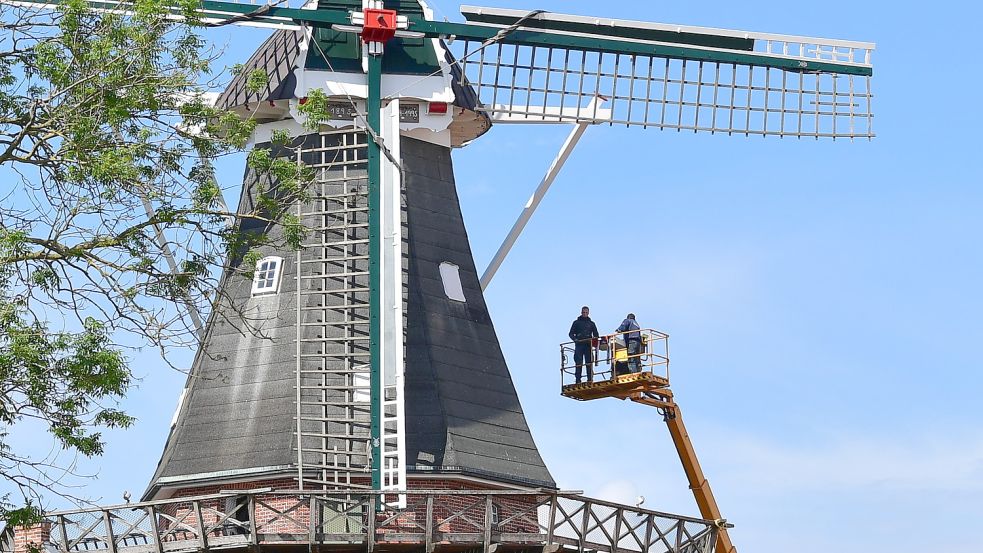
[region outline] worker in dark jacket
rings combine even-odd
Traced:
[[[575,377],[576,383],[580,383],[582,378],[582,366],[586,361],[587,371],[587,377],[589,382],[593,380],[593,340],[599,337],[599,333],[595,324],[589,317],[589,307],[583,306],[581,312],[581,316],[576,319],[572,324],[569,334],[569,338],[575,342],[574,359],[576,367]]]
[[[640,371],[641,336],[640,327],[637,322],[633,313],[629,313],[626,318],[617,329],[616,332],[624,332],[623,337],[627,349],[628,359],[628,367],[630,372],[635,373]]]

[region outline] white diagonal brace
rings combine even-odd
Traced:
[[[156,224],[153,227],[156,239],[172,275],[178,275],[179,269],[173,251],[160,225]],[[182,300],[186,307],[188,314],[191,319],[196,331],[197,336],[200,341],[204,336],[204,327],[202,319],[196,305],[192,301],[189,297],[185,296]],[[141,199],[146,213],[149,219],[155,219],[156,213],[151,203],[146,197],[141,195]]]
[[[581,122],[576,124],[562,146],[557,156],[553,161],[535,192],[528,201],[516,222],[486,269],[480,280],[482,291],[486,289],[536,210],[572,152],[589,126],[597,123],[591,122]],[[595,112],[598,107],[598,103],[606,100],[601,97],[595,97],[585,109],[586,113]]]

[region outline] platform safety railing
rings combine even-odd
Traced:
[[[258,548],[267,546],[307,548],[312,545],[322,550],[361,548],[368,551],[395,546],[416,546],[425,551],[460,550],[473,547],[489,551],[494,544],[519,548],[637,553],[711,553],[716,539],[717,526],[705,520],[659,512],[556,491],[406,490],[407,506],[398,510],[383,500],[380,492],[354,490],[347,492],[238,492],[52,513],[45,516],[46,539],[40,548],[50,553],[76,553],[87,551],[114,553],[167,553]]]
[[[637,352],[632,350],[626,342],[626,333],[618,332],[579,342],[589,347],[593,361],[593,381],[598,382],[611,379],[617,376],[634,373],[648,373],[669,381],[669,357],[668,334],[652,329],[643,329],[636,332],[641,336]],[[566,386],[578,383],[577,372],[576,353],[578,342],[571,341],[560,344],[560,361],[561,385]],[[587,360],[582,362],[580,383],[588,382]]]

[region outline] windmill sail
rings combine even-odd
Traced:
[[[870,138],[874,137],[871,84],[873,43],[587,17],[541,12],[462,6],[467,24],[433,21],[418,13],[408,12],[409,29],[423,37],[456,39],[451,49],[458,61],[461,85],[473,86],[482,102],[481,112],[500,122],[592,122],[729,134],[843,138]],[[258,6],[248,3],[202,0],[199,11],[206,23],[251,25],[299,29],[305,24],[322,29],[357,31],[346,8],[358,12],[361,2],[340,1],[333,4],[341,10],[299,9],[305,2],[292,0]],[[88,3],[95,9],[126,12],[128,1],[93,0]],[[49,8],[55,6],[48,0],[0,0],[10,4]],[[587,111],[586,107],[595,96],[608,100]],[[387,1],[386,6],[403,8],[403,3]],[[180,17],[180,7],[174,6],[175,17]]]
[[[871,76],[873,44],[867,43],[572,16],[464,6],[461,11],[470,22],[498,30],[497,40],[465,39],[453,45],[467,83],[477,91],[485,112],[501,122],[593,122],[730,134],[844,138],[873,137]],[[607,100],[588,110],[587,106],[595,96]]]
[[[277,2],[260,4],[253,0],[215,1],[204,0],[196,10],[202,23],[212,26],[233,23],[238,25],[273,28],[300,29],[301,25],[288,14],[302,7],[309,0],[281,0]],[[90,9],[101,12],[124,13],[132,13],[133,4],[132,0],[88,0],[86,3]],[[61,2],[49,0],[0,0],[0,4],[32,9],[56,10]],[[168,9],[175,20],[183,20],[184,8],[174,2]]]

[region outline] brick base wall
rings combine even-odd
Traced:
[[[51,535],[52,524],[48,522],[44,522],[39,525],[31,527],[20,526],[14,529],[14,537],[13,541],[15,553],[27,553],[33,551],[42,550],[44,544],[48,543]]]

